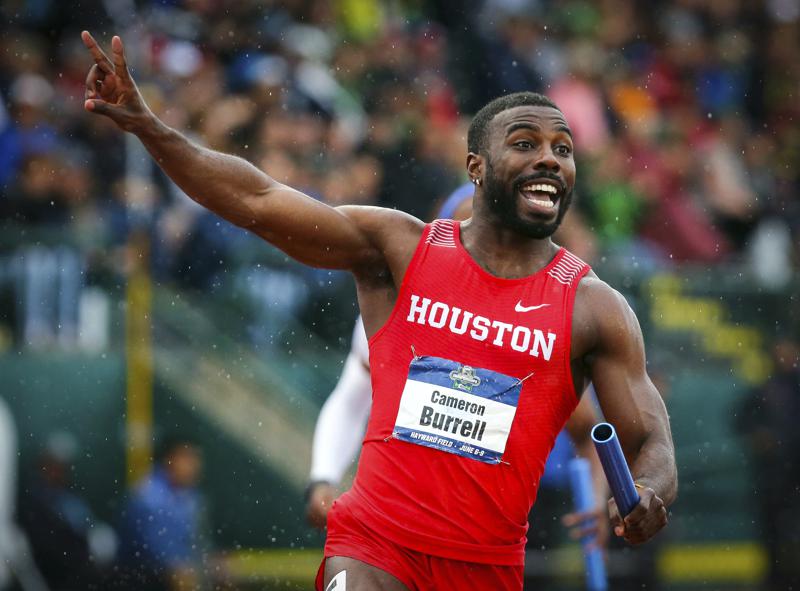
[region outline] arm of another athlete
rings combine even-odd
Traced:
[[[339,381],[325,402],[320,412],[315,428],[312,446],[312,459],[306,511],[309,522],[320,529],[326,525],[327,514],[333,501],[339,494],[337,487],[358,453],[371,407],[372,396],[369,368],[353,348],[348,355]],[[356,328],[363,333],[363,327],[359,321]]]
[[[646,372],[645,352],[641,329],[634,313],[620,294],[595,277],[587,277],[581,283],[576,301],[577,319],[585,326],[589,341],[588,353],[585,358],[605,419],[615,427],[635,481],[642,487],[638,490],[642,501],[624,520],[620,519],[615,504],[611,501],[612,523],[617,534],[634,544],[646,542],[668,523],[666,509],[677,496],[677,473],[674,450],[667,412],[662,399]]]
[[[589,461],[591,470],[592,486],[594,492],[596,508],[590,511],[569,513],[562,517],[562,523],[570,529],[570,535],[575,539],[579,539],[585,536],[596,536],[596,543],[603,547],[607,546],[609,535],[609,531],[607,515],[607,501],[609,496],[608,485],[590,435],[592,428],[602,419],[596,409],[589,390],[583,394],[578,405],[566,423],[565,427],[575,447],[576,454]]]
[[[252,231],[299,261],[312,266],[353,270],[385,267],[384,246],[373,237],[392,233],[403,214],[390,210],[351,207],[333,208],[276,181],[243,159],[201,147],[159,120],[147,106],[128,70],[121,38],[114,36],[110,59],[87,31],[81,36],[95,63],[87,75],[85,109],[108,117],[120,128],[136,135],[166,174],[192,199],[230,221]],[[369,234],[362,226],[362,222],[380,226],[378,233]]]

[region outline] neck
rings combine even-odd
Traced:
[[[489,273],[500,278],[512,279],[525,277],[535,273],[547,265],[559,250],[558,246],[552,242],[551,238],[538,239],[525,236],[493,223],[489,220],[472,217],[461,224],[461,242],[476,263]]]

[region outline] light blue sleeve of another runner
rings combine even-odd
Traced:
[[[472,197],[474,193],[474,188],[472,184],[467,182],[452,192],[447,198],[440,209],[438,216],[439,219],[452,219],[457,208],[467,199]]]

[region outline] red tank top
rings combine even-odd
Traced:
[[[406,548],[456,560],[519,566],[524,560],[528,513],[537,495],[538,483],[556,437],[577,403],[570,367],[571,312],[578,283],[590,267],[563,247],[548,265],[529,277],[514,279],[496,278],[480,268],[460,243],[460,224],[446,219],[427,225],[407,270],[390,319],[370,340],[373,405],[353,488],[335,503],[378,533]]]

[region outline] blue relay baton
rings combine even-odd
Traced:
[[[611,491],[617,505],[620,515],[624,518],[638,505],[640,498],[638,494],[624,456],[614,427],[609,423],[599,423],[592,428],[591,437],[594,443]]]
[[[585,512],[593,510],[595,506],[594,493],[592,485],[590,465],[588,460],[581,458],[573,458],[568,465],[568,469],[574,504],[576,512]],[[608,587],[605,565],[602,551],[599,547],[589,548],[590,544],[595,540],[596,536],[584,536],[581,541],[583,547],[586,569],[587,591],[607,591]]]

